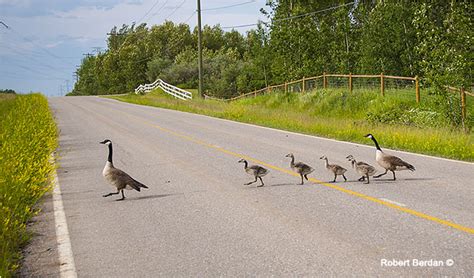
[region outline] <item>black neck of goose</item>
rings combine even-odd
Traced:
[[[291,165],[295,165],[294,164],[295,159],[294,156],[291,156]]]
[[[113,153],[112,143],[111,142],[108,146],[109,150],[108,158],[108,162],[112,163],[112,159]]]
[[[371,138],[375,144],[377,150],[383,151],[382,150],[379,145],[375,138],[373,137],[371,137]]]
[[[245,159],[245,161],[243,161],[244,165],[245,170],[248,166],[248,163]]]

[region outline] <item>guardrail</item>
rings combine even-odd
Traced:
[[[135,89],[135,93],[137,94],[142,93],[147,93],[159,87],[160,88],[167,93],[177,98],[184,100],[192,99],[192,93],[177,87],[169,84],[160,79],[157,79],[156,81],[150,84],[146,84],[140,85]]]

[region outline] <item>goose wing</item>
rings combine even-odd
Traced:
[[[139,191],[142,184],[134,179],[129,175],[125,172],[119,169],[115,168],[112,171],[111,176],[115,183],[118,183],[121,187],[125,188],[127,185],[136,190]],[[145,188],[147,188],[146,185]]]
[[[259,177],[265,176],[268,172],[269,171],[265,168],[257,165],[253,165],[249,167],[256,176],[261,176]]]
[[[333,169],[334,172],[339,173],[344,173],[348,170],[347,169],[339,165],[333,164],[329,166]]]
[[[363,173],[372,174],[374,174],[376,171],[375,167],[364,162],[357,162],[356,165]]]
[[[296,163],[295,164],[295,168],[300,169],[301,173],[304,174],[308,174],[314,171],[314,169],[310,166],[302,162],[298,162]]]
[[[386,155],[385,159],[396,169],[398,170],[407,169],[413,171],[415,171],[415,167],[412,165],[404,161],[398,157],[391,155]]]

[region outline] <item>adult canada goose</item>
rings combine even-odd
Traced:
[[[262,184],[256,187],[259,187],[264,186],[264,181],[263,183],[262,177],[266,175],[269,171],[261,166],[255,165],[248,166],[248,162],[244,159],[241,159],[237,162],[240,163],[244,163],[244,169],[247,174],[252,175],[255,177],[255,180],[247,183],[245,183],[245,185],[249,185],[253,183],[257,182],[257,178],[260,179],[261,183]]]
[[[284,157],[289,157],[291,158],[290,167],[299,174],[300,174],[301,178],[301,185],[305,184],[304,183],[303,177],[307,180],[308,180],[307,175],[313,172],[314,170],[312,167],[304,163],[300,162],[295,163],[295,159],[293,154],[291,153],[289,154],[288,154]]]
[[[395,156],[387,154],[383,152],[375,138],[372,134],[368,134],[364,137],[371,139],[374,143],[376,147],[376,160],[378,164],[386,170],[385,173],[378,175],[373,178],[378,178],[386,174],[390,170],[393,174],[393,180],[396,180],[395,171],[406,170],[415,171],[415,167],[399,158]]]
[[[117,192],[113,193],[109,193],[102,196],[107,197],[113,195],[119,194],[121,191],[122,198],[116,200],[119,201],[124,200],[125,198],[123,190],[125,189],[130,190],[135,190],[140,191],[140,188],[148,188],[147,186],[139,182],[133,178],[123,171],[114,167],[112,159],[113,151],[112,144],[111,140],[107,139],[99,143],[103,144],[108,145],[109,151],[108,155],[108,159],[106,163],[102,173],[106,180],[110,183],[117,188]]]
[[[328,162],[328,158],[325,156],[320,157],[320,159],[325,159],[325,163],[326,169],[334,174],[334,180],[331,182],[335,182],[338,175],[342,175],[345,181],[347,181],[347,179],[344,174],[347,170],[341,166],[334,164],[329,164]]]
[[[359,162],[355,160],[355,158],[351,155],[345,157],[351,162],[352,166],[358,173],[362,175],[362,177],[358,179],[360,180],[358,181],[364,181],[366,177],[367,179],[366,185],[370,183],[369,176],[373,176],[376,172],[376,168],[364,162],[359,161]]]

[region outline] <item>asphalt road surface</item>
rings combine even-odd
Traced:
[[[474,164],[387,150],[414,165],[417,171],[397,172],[397,181],[390,181],[391,173],[368,184],[361,183],[345,157],[351,153],[357,159],[375,165],[379,172],[384,171],[375,163],[375,148],[254,126],[200,115],[136,105],[95,97],[67,97],[49,99],[60,129],[60,156],[58,174],[78,277],[235,276],[344,276],[352,275],[474,276]],[[150,187],[141,192],[126,191],[126,200],[117,203],[117,195],[106,198],[101,196],[115,190],[101,177],[108,151],[106,146],[98,143],[105,139],[112,139],[114,146],[114,165]],[[243,185],[254,178],[244,172],[242,164],[236,162],[242,157],[249,159],[251,164],[258,162],[270,170],[263,187]],[[297,160],[305,162],[316,169],[308,183],[298,186],[300,179],[291,172],[286,154],[293,152]],[[325,168],[321,155],[326,155],[331,163],[337,163],[347,168],[348,182],[327,183],[334,178]]]

